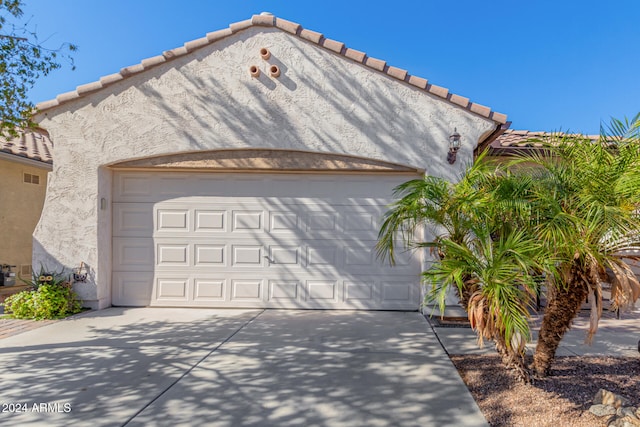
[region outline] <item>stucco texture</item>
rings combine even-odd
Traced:
[[[204,150],[261,148],[351,155],[403,165],[453,180],[458,179],[480,138],[495,128],[495,123],[380,73],[275,28],[252,27],[246,30],[129,78],[93,94],[48,110],[36,118],[48,131],[55,145],[54,164],[43,215],[35,233],[34,255],[38,262],[71,268],[83,261],[91,268],[90,281],[75,288],[90,305],[103,307],[110,304],[110,281],[111,221],[109,209],[100,210],[100,199],[110,200],[112,172],[108,166],[121,162],[155,156]],[[455,128],[463,137],[456,165],[447,164],[448,137]],[[282,70],[278,78],[269,77],[268,67],[275,64]],[[267,47],[273,55],[266,61],[260,58],[259,49]],[[253,64],[262,70],[259,78],[252,78],[248,70]]]
[[[47,179],[47,170],[12,161],[0,159],[0,264],[4,263],[18,266],[15,271],[18,275],[22,266],[27,270],[32,263],[32,234],[40,216],[44,202]],[[24,183],[24,173],[39,176],[39,184]],[[30,279],[30,273],[26,273],[23,278]]]

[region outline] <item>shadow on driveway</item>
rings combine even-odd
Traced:
[[[5,404],[25,404],[26,412],[4,412],[0,414],[0,425],[36,425],[113,426],[117,425],[308,426],[410,426],[417,425],[485,426],[485,421],[468,391],[422,316],[416,312],[284,311],[184,309],[134,309],[112,308],[0,340],[0,361],[3,367],[0,401]]]

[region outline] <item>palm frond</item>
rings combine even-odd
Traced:
[[[620,259],[613,258],[609,260],[608,267],[613,271],[613,277],[611,285],[611,295],[612,309],[623,311],[631,309],[640,296],[640,282],[631,269],[624,261]]]

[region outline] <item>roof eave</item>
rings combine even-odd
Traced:
[[[0,150],[0,159],[18,163],[47,170],[48,171],[52,171],[52,162],[42,161],[33,159],[17,154],[10,153]]]
[[[503,134],[509,129],[511,125],[511,121],[509,121],[502,124],[498,124],[493,132],[487,136],[484,140],[480,142],[474,150],[474,158],[491,146],[492,142],[494,142],[499,136]]]

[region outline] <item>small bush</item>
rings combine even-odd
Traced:
[[[23,291],[7,297],[4,303],[6,315],[10,312],[10,317],[19,318],[31,318],[33,311],[33,296],[36,291]]]
[[[21,292],[8,297],[4,302],[5,312],[14,318],[25,319],[33,319],[37,320],[63,318],[81,311],[80,303],[69,282],[61,282],[56,284],[41,284],[37,290]]]

